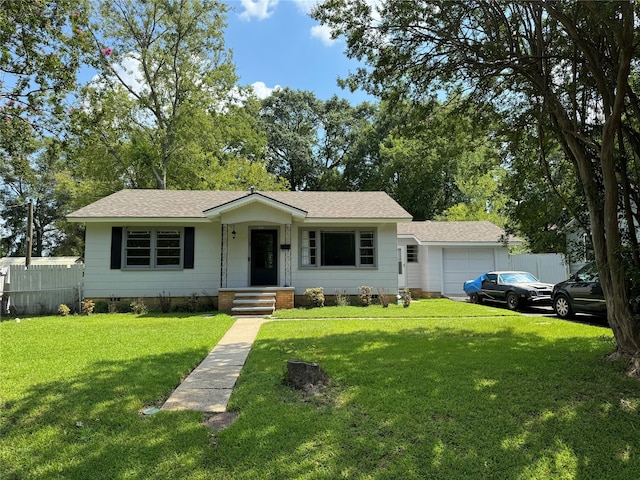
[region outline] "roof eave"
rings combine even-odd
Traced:
[[[156,222],[188,224],[199,223],[210,223],[209,219],[202,217],[128,217],[124,216],[112,217],[95,217],[89,216],[87,217],[67,217],[67,221],[74,223],[108,223],[110,224],[126,222],[128,224],[135,224]]]
[[[523,242],[519,241],[510,241],[506,246],[503,242],[497,241],[462,241],[458,240],[454,241],[435,241],[423,240],[417,239],[420,245],[431,246],[448,246],[446,247],[455,246],[466,247],[470,246],[479,247],[494,247],[501,246],[505,247],[509,245],[519,245]]]
[[[303,223],[335,223],[340,224],[369,223],[391,223],[396,224],[402,222],[411,221],[402,217],[400,218],[372,217],[343,217],[339,218],[335,217],[306,217]]]

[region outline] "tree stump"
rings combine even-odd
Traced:
[[[312,363],[295,360],[289,360],[287,367],[287,378],[289,385],[296,389],[303,389],[311,385],[323,384],[326,380],[328,378],[317,363]]]

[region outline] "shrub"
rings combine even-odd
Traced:
[[[387,308],[389,305],[389,297],[386,293],[384,289],[377,288],[378,295],[378,299],[380,303],[383,308]]]
[[[109,309],[108,311],[109,306],[108,302],[103,300],[97,300],[99,301],[95,301],[94,313],[109,313]]]
[[[164,291],[158,296],[160,309],[162,313],[167,313],[170,311],[171,307],[171,299],[170,292],[167,296]]]
[[[113,295],[112,295],[109,300],[108,305],[108,313],[117,313],[118,309],[118,301],[119,299]]]
[[[350,301],[349,297],[346,292],[347,291],[340,291],[336,290],[335,295],[335,302],[336,306],[348,306],[350,305]]]
[[[310,288],[305,290],[305,294],[308,298],[312,307],[324,307],[325,299],[322,286],[315,288]]]
[[[204,290],[200,293],[202,293],[202,297],[203,301],[200,306],[200,311],[207,311],[216,310],[217,306],[216,299],[212,296],[205,290]]]
[[[58,313],[62,316],[67,316],[70,312],[71,311],[69,307],[65,304],[60,304],[58,308]]]
[[[149,311],[142,297],[138,297],[138,298],[131,302],[130,306],[133,313],[136,314],[145,314]]]
[[[199,298],[197,293],[193,292],[189,296],[185,297],[186,299],[187,312],[193,313],[197,312],[199,307]]]
[[[372,298],[371,287],[367,286],[361,286],[359,289],[360,292],[359,297],[361,306],[366,307],[372,304]]]
[[[409,289],[410,288],[404,288],[400,293],[401,298],[403,306],[406,308],[410,305],[411,301],[411,293]]]
[[[91,315],[94,311],[95,307],[95,303],[93,300],[89,299],[85,299],[84,301],[83,299],[81,310],[83,314],[87,315]]]

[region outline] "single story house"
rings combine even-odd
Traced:
[[[505,239],[510,244],[522,244],[521,240],[515,237],[507,238],[504,231],[489,221],[463,221],[445,222],[424,221],[422,222],[398,223],[398,249],[397,254],[399,269],[399,288],[408,287],[415,297],[465,296],[463,283],[491,270],[509,270],[509,254]]]
[[[121,190],[67,215],[68,221],[84,223],[86,227],[84,297],[94,299],[127,298],[185,297],[194,294],[216,298],[219,310],[240,312],[289,308],[303,300],[306,288],[322,287],[328,296],[337,292],[355,295],[362,285],[397,293],[399,279],[396,258],[398,225],[411,221],[412,216],[384,192],[260,192],[252,191],[232,191]]]

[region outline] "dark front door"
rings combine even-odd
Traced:
[[[251,286],[272,286],[277,285],[277,230],[251,230]]]

